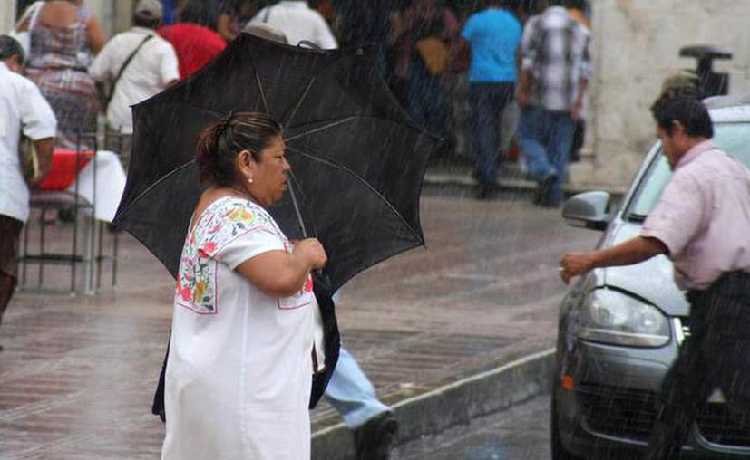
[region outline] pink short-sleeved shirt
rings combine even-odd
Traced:
[[[666,245],[675,268],[675,281],[680,288],[686,290],[705,290],[724,273],[734,271],[750,271],[750,171],[736,159],[716,148],[712,142],[707,141],[694,146],[677,163],[672,177],[655,208],[644,223],[641,235],[656,238]]]

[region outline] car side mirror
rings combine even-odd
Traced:
[[[575,195],[566,202],[562,212],[562,216],[569,225],[602,231],[606,229],[610,221],[609,210],[611,198],[609,193],[601,191],[593,191]]]

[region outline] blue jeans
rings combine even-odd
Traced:
[[[353,356],[342,347],[339,356],[336,368],[326,388],[325,396],[328,401],[339,413],[348,427],[353,428],[360,426],[370,419],[385,412],[391,411],[391,409],[378,400],[373,386],[359,366]]]
[[[570,150],[575,129],[575,122],[567,111],[552,111],[530,106],[522,110],[517,137],[529,174],[534,180],[541,181],[552,175],[556,175],[547,197],[542,197],[543,203],[551,205],[559,205],[563,200],[562,184],[566,177]]]
[[[470,83],[470,99],[472,119],[473,149],[476,157],[475,170],[480,186],[487,188],[497,188],[499,185],[497,181],[498,173],[498,158],[500,151],[500,134],[503,115],[505,107],[513,98],[515,84],[511,82],[488,82],[484,83]]]

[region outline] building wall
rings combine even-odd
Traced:
[[[586,160],[571,169],[571,180],[576,186],[620,188],[627,184],[655,138],[655,129],[648,108],[658,95],[663,79],[681,69],[695,69],[695,60],[677,56],[681,47],[693,44],[712,44],[735,54],[731,62],[716,61],[714,70],[730,73],[730,93],[750,92],[750,53],[744,52],[750,44],[750,0],[592,0],[595,75],[592,85]]]

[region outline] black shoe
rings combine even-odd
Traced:
[[[484,185],[480,185],[478,190],[476,194],[476,198],[482,200],[488,200],[496,197],[499,193],[500,189],[500,185],[488,186]]]
[[[391,412],[386,412],[368,420],[369,421],[354,430],[354,436],[357,460],[388,460],[390,457],[391,449],[395,440],[398,429],[398,423]]]
[[[557,176],[554,174],[552,174],[547,177],[539,181],[533,197],[531,202],[535,205],[540,206],[548,200],[548,196],[552,186]]]

